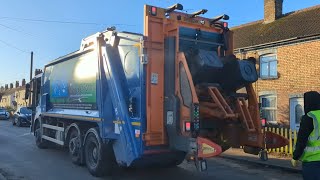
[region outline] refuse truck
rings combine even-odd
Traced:
[[[182,4],[176,4],[167,8],[162,8],[150,5],[144,5],[144,34],[131,32],[119,31],[114,27],[110,27],[103,31],[82,39],[79,50],[58,58],[46,64],[41,75],[34,78],[27,86],[26,98],[32,98],[33,119],[31,129],[35,137],[36,145],[40,148],[47,148],[56,143],[67,148],[72,162],[79,165],[85,164],[91,174],[97,176],[110,175],[115,167],[167,167],[179,165],[185,160],[195,163],[197,169],[203,171],[207,169],[206,160],[220,154],[231,147],[242,147],[246,153],[266,156],[266,148],[284,147],[288,142],[285,138],[276,134],[263,131],[260,120],[257,98],[252,85],[258,78],[254,58],[239,60],[233,54],[233,44],[232,31],[228,29],[228,15],[222,15],[212,18],[201,17],[208,11],[203,9],[193,13],[184,13]]]

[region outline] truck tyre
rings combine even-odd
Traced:
[[[35,126],[35,130],[34,132],[36,144],[39,149],[46,149],[48,146],[48,144],[46,140],[43,140],[41,136],[42,136],[41,132],[40,123],[38,122],[36,122]]]
[[[114,165],[111,152],[113,152],[112,150],[112,146],[110,145],[105,145],[103,144],[99,141],[94,133],[89,133],[85,141],[85,150],[84,148],[85,154],[85,159],[86,165],[89,171],[93,176],[100,177],[106,175],[110,175],[112,172]]]
[[[69,150],[69,154],[73,163],[77,165],[82,165],[81,160],[82,149],[81,146],[82,142],[81,141],[81,137],[77,129],[76,130],[75,128],[71,130],[69,138],[69,142],[68,146]]]

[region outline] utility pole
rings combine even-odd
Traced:
[[[31,52],[31,59],[30,72],[30,83],[32,79],[32,75],[33,63],[33,52]]]
[[[31,56],[30,71],[30,85],[31,87],[32,76],[33,71],[32,73],[33,70],[33,51],[31,51]],[[29,95],[28,101],[29,100],[28,106],[30,106],[32,101],[31,98],[30,94]],[[28,92],[30,93],[31,93],[32,92]]]

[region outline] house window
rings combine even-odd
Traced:
[[[261,108],[262,117],[266,119],[267,121],[271,123],[275,123],[277,122],[276,118],[277,104],[277,96],[274,94],[270,94],[268,95],[264,95],[260,96]]]
[[[277,72],[277,56],[274,54],[267,54],[269,55],[264,55],[260,57],[260,77],[263,79],[267,79],[276,78],[278,77]]]

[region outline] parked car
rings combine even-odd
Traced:
[[[10,118],[10,115],[8,111],[4,108],[0,108],[0,119],[6,119],[6,120]]]
[[[14,113],[12,122],[14,126],[15,125],[16,125],[20,127],[21,126],[25,125],[30,126],[31,124],[31,117],[32,111],[26,107],[20,107],[20,109],[19,107],[15,113]]]

